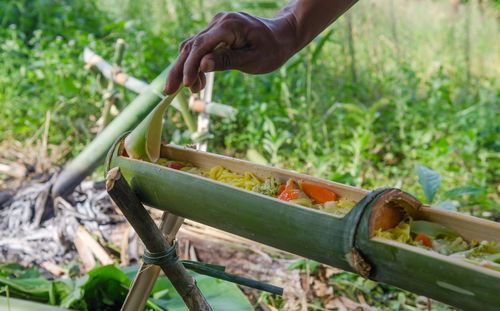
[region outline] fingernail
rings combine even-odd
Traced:
[[[209,59],[207,60],[206,61],[205,72],[209,72],[213,71],[215,67],[215,63],[214,60],[210,59]]]

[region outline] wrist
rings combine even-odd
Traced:
[[[285,61],[291,57],[303,47],[302,39],[299,34],[297,22],[294,15],[291,13],[287,13],[289,14],[284,14],[271,19],[272,24],[271,26],[273,33],[275,37],[280,50]]]

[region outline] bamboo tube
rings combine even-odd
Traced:
[[[110,152],[107,162],[107,167],[119,167],[141,201],[148,205],[273,247],[349,271],[353,271],[371,279],[404,288],[463,309],[474,310],[494,310],[500,303],[498,288],[500,281],[500,272],[488,269],[409,245],[373,237],[375,229],[393,227],[402,219],[404,210],[418,219],[428,219],[447,225],[467,238],[486,238],[492,241],[500,241],[500,224],[456,213],[426,207],[409,195],[397,189],[382,189],[370,192],[366,190],[319,179],[305,175],[191,149],[173,146],[162,146],[161,156],[176,160],[188,161],[204,169],[221,165],[235,172],[252,172],[261,179],[271,175],[283,181],[289,178],[308,180],[318,182],[334,190],[339,196],[355,200],[357,204],[345,217],[339,218],[324,212],[299,206],[270,197],[237,188],[202,177],[122,156],[122,143],[118,142]]]

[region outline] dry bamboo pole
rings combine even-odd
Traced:
[[[120,85],[136,93],[141,93],[148,88],[148,83],[128,75],[122,71],[116,74],[113,74],[113,66],[107,62],[100,56],[90,49],[91,48],[86,47],[83,53],[83,57],[86,64],[86,68],[91,68],[95,71],[101,74],[108,80],[113,80],[114,84]]]
[[[208,133],[210,120],[209,116],[206,112],[202,112],[198,115],[198,119],[196,137],[202,138],[204,134]],[[211,102],[212,98],[214,79],[214,72],[209,72],[206,77],[206,85],[202,93],[201,99],[206,102]],[[206,141],[201,141],[196,144],[196,149],[204,151],[208,150],[207,149],[207,145]]]
[[[113,62],[112,75],[113,79],[108,79],[108,83],[107,88],[103,95],[105,100],[102,114],[102,123],[99,128],[99,133],[112,121],[111,110],[112,106],[116,106],[115,105],[118,99],[116,95],[115,85],[114,81],[115,77],[119,72],[122,61],[125,48],[125,41],[120,38],[116,41],[115,48],[115,52]]]
[[[152,253],[161,253],[170,247],[162,233],[156,225],[121,173],[119,168],[117,167],[108,171],[106,182],[106,189],[110,196],[120,209],[131,225],[132,225],[143,242],[147,250]],[[190,310],[212,310],[205,298],[197,286],[194,278],[188,274],[181,262],[177,260],[176,262],[163,263],[159,265]]]

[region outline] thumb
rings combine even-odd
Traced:
[[[205,55],[202,59],[200,63],[200,70],[203,72],[207,72],[228,70],[232,69],[243,70],[243,66],[248,64],[251,54],[249,51],[241,50],[237,50],[225,48],[219,48]]]

